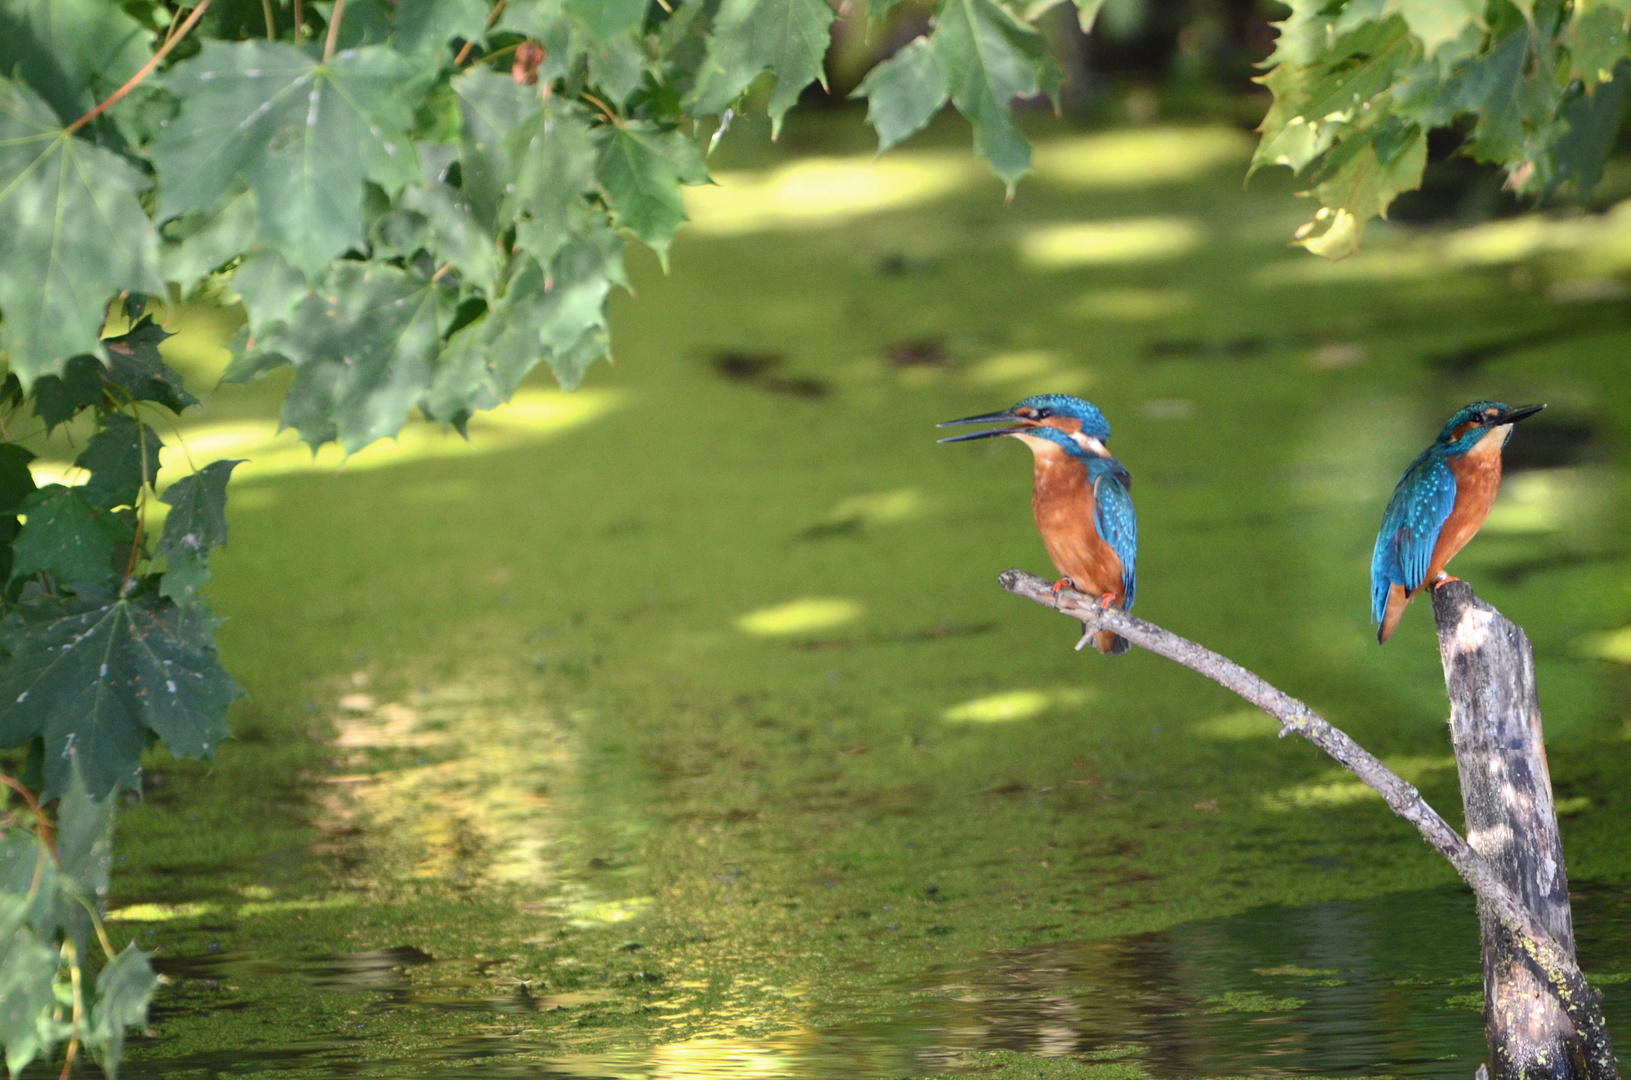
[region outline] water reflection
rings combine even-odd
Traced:
[[[543,884],[554,878],[550,846],[559,833],[558,789],[570,779],[573,760],[567,728],[552,713],[515,689],[507,678],[490,673],[461,682],[427,684],[416,688],[406,700],[380,702],[367,691],[368,673],[357,672],[339,702],[335,763],[344,771],[326,778],[317,825],[326,836],[321,849],[349,861],[358,877],[403,877],[469,886],[484,882]]]
[[[307,993],[355,998],[358,1028],[389,1026],[405,1052],[392,1055],[358,1037],[238,1056],[233,1072],[343,1076],[367,1060],[370,1075],[423,1077],[540,1075],[651,1080],[862,1077],[988,1071],[995,1050],[1036,1058],[1116,1061],[1152,1076],[1293,1076],[1378,1075],[1465,1080],[1484,1053],[1475,916],[1470,895],[1453,889],[1293,908],[1270,908],[1144,935],[1000,951],[874,991],[873,1000],[852,1002],[855,1013],[876,1015],[879,1002],[888,1005],[887,1018],[847,1024],[829,1008],[822,1024],[792,995],[758,986],[759,1005],[709,1010],[708,1030],[665,1042],[660,1023],[647,1048],[594,1052],[582,1021],[629,994],[618,988],[552,994],[492,976],[497,960],[435,958],[411,946],[281,961],[225,955],[159,961],[185,1007],[199,1008],[199,989],[278,975],[293,976]],[[1610,1027],[1623,1030],[1631,1015],[1623,968],[1631,969],[1631,891],[1620,888],[1584,892],[1574,901],[1584,963],[1599,973]],[[206,1061],[132,1062],[130,1076],[185,1075]],[[670,1003],[666,1024],[677,1029],[696,1015]],[[773,1017],[775,1032],[761,1035],[743,1033]],[[502,1017],[510,1027],[486,1029]]]

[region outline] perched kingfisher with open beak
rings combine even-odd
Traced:
[[[1407,469],[1388,502],[1374,552],[1371,572],[1373,620],[1379,623],[1378,642],[1385,643],[1393,633],[1409,603],[1426,583],[1434,587],[1455,579],[1447,574],[1446,565],[1475,535],[1487,517],[1499,489],[1502,473],[1502,452],[1515,424],[1544,410],[1544,404],[1512,408],[1503,403],[1483,401],[1465,406],[1450,419],[1436,439]]]
[[[1028,397],[1009,409],[949,421],[938,426],[993,423],[1007,426],[939,440],[953,442],[1011,435],[1030,447],[1034,461],[1033,512],[1048,553],[1062,578],[1053,585],[1056,594],[1067,586],[1100,599],[1100,607],[1130,610],[1134,603],[1137,522],[1130,494],[1131,478],[1126,468],[1105,449],[1111,428],[1099,409],[1087,401],[1060,393]],[[1132,644],[1110,631],[1096,632],[1093,644],[1104,655],[1127,653]]]

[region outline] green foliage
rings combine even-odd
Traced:
[[[161,497],[172,507],[154,555],[167,561],[159,588],[160,594],[181,605],[196,600],[197,589],[209,579],[207,560],[210,550],[226,545],[228,528],[225,512],[227,484],[233,469],[243,461],[221,460],[206,466],[197,473],[176,482]]]
[[[213,641],[214,619],[197,603],[186,609],[152,592],[125,599],[103,600],[75,598],[23,606],[0,623],[0,645],[9,655],[0,677],[0,742],[15,746],[37,737],[45,741],[45,797],[64,790],[70,749],[84,753],[85,782],[98,791],[137,786],[141,751],[150,734],[160,737],[174,754],[196,758],[209,757],[228,732],[224,720],[225,708],[243,692],[218,664]]]
[[[779,132],[784,115],[810,83],[819,81],[826,86],[823,67],[834,12],[825,0],[723,0],[715,19],[706,61],[698,72],[691,108],[695,114],[708,115],[722,113],[764,70],[774,70],[777,82],[768,106],[774,132]]]
[[[1631,74],[1631,7],[1621,2],[1531,3],[1519,5],[1503,0],[1401,0],[1387,5],[1356,0],[1288,0],[1290,11],[1263,82],[1275,94],[1253,165],[1282,164],[1297,172],[1322,207],[1298,235],[1299,242],[1318,254],[1337,259],[1357,249],[1365,222],[1384,213],[1397,193],[1419,186],[1426,162],[1425,137],[1429,130],[1457,125],[1466,135],[1460,152],[1505,168],[1511,189],[1542,198],[1567,185],[1582,199],[1589,197],[1626,113],[1625,75]]]
[[[677,131],[665,131],[648,122],[632,121],[615,127],[601,129],[595,175],[610,204],[614,221],[651,246],[665,262],[669,244],[685,218],[679,194],[679,185],[707,183],[707,169],[695,143]]]
[[[48,1056],[59,1043],[85,1048],[98,1058],[110,1077],[116,1077],[127,1027],[145,1027],[148,1005],[159,981],[148,956],[132,943],[119,953],[114,950],[98,915],[108,888],[113,818],[113,800],[93,800],[70,754],[69,780],[58,807],[54,843],[49,824],[33,806],[9,813],[0,826],[0,1038],[10,1075],[15,1076],[37,1057]],[[90,990],[88,963],[94,939],[106,961]]]
[[[31,87],[0,77],[0,268],[0,346],[9,355],[10,369],[26,391],[41,374],[59,374],[70,356],[101,353],[100,330],[108,302],[123,289],[146,291],[163,287],[158,275],[154,230],[138,198],[150,183],[134,162],[66,131],[49,105]]]
[[[868,119],[877,131],[880,151],[887,150],[922,129],[949,99],[949,87],[935,50],[927,37],[918,37],[895,53],[893,57],[873,69],[857,88],[856,95],[868,98]]]
[[[235,462],[220,462],[174,484],[164,496],[173,509],[155,548],[149,550],[145,522],[164,444],[154,427],[162,409],[177,413],[196,402],[157,352],[165,333],[141,314],[146,302],[131,296],[124,308],[135,324],[124,334],[102,340],[108,366],[86,356],[73,357],[60,375],[42,375],[26,397],[16,381],[8,383],[1,404],[17,413],[27,407],[52,426],[89,412],[95,428],[75,462],[84,482],[36,487],[27,467],[31,454],[13,444],[0,444],[0,561],[7,583],[0,597],[0,748],[35,744],[43,750],[43,797],[49,801],[67,790],[72,766],[98,800],[120,787],[138,787],[142,750],[157,738],[179,755],[208,758],[226,734],[225,709],[241,692],[216,660],[212,617],[196,596],[208,576],[208,553],[226,542],[225,484]]]
[[[856,93],[869,99],[869,118],[877,129],[884,150],[922,128],[948,98],[974,127],[975,149],[1011,187],[1030,169],[1030,146],[1013,120],[1010,102],[1015,96],[1057,95],[1060,75],[1041,34],[994,0],[940,0],[929,37],[915,40],[871,73]]]

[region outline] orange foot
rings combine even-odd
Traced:
[[[1098,606],[1101,611],[1108,611],[1114,602],[1115,598],[1113,594],[1106,593],[1100,599]]]
[[[1054,598],[1057,601],[1061,592],[1066,588],[1070,588],[1074,590],[1075,586],[1073,581],[1069,577],[1064,577],[1054,582],[1051,588]]]
[[[1432,589],[1435,591],[1442,586],[1452,582],[1458,582],[1463,580],[1447,574],[1444,574],[1432,584]]]

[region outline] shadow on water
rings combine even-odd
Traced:
[[[572,1077],[868,1077],[982,1072],[992,1051],[1083,1062],[1115,1060],[1157,1076],[1393,1076],[1465,1080],[1484,1055],[1475,916],[1470,896],[1455,888],[1301,907],[1272,907],[1147,934],[1000,951],[877,990],[897,1011],[888,1021],[828,1025],[757,1038],[717,1034],[616,1053],[570,1052],[581,1037],[564,1030],[546,1038],[503,1023],[537,1014],[585,1015],[617,994],[615,990],[545,993],[523,984],[495,996],[491,960],[433,957],[411,945],[282,961],[221,954],[158,963],[175,988],[153,1017],[160,1025],[185,1010],[209,1011],[208,994],[236,980],[291,975],[299,992],[347,1001],[352,1030],[343,1037],[131,1063],[124,1075],[138,1077],[285,1073],[306,1076],[380,1075],[418,1077],[554,1075]],[[1631,889],[1591,888],[1574,896],[1581,955],[1603,989],[1609,1027],[1625,1031],[1631,1011]],[[385,1054],[370,1029],[389,1028],[397,1052]]]

